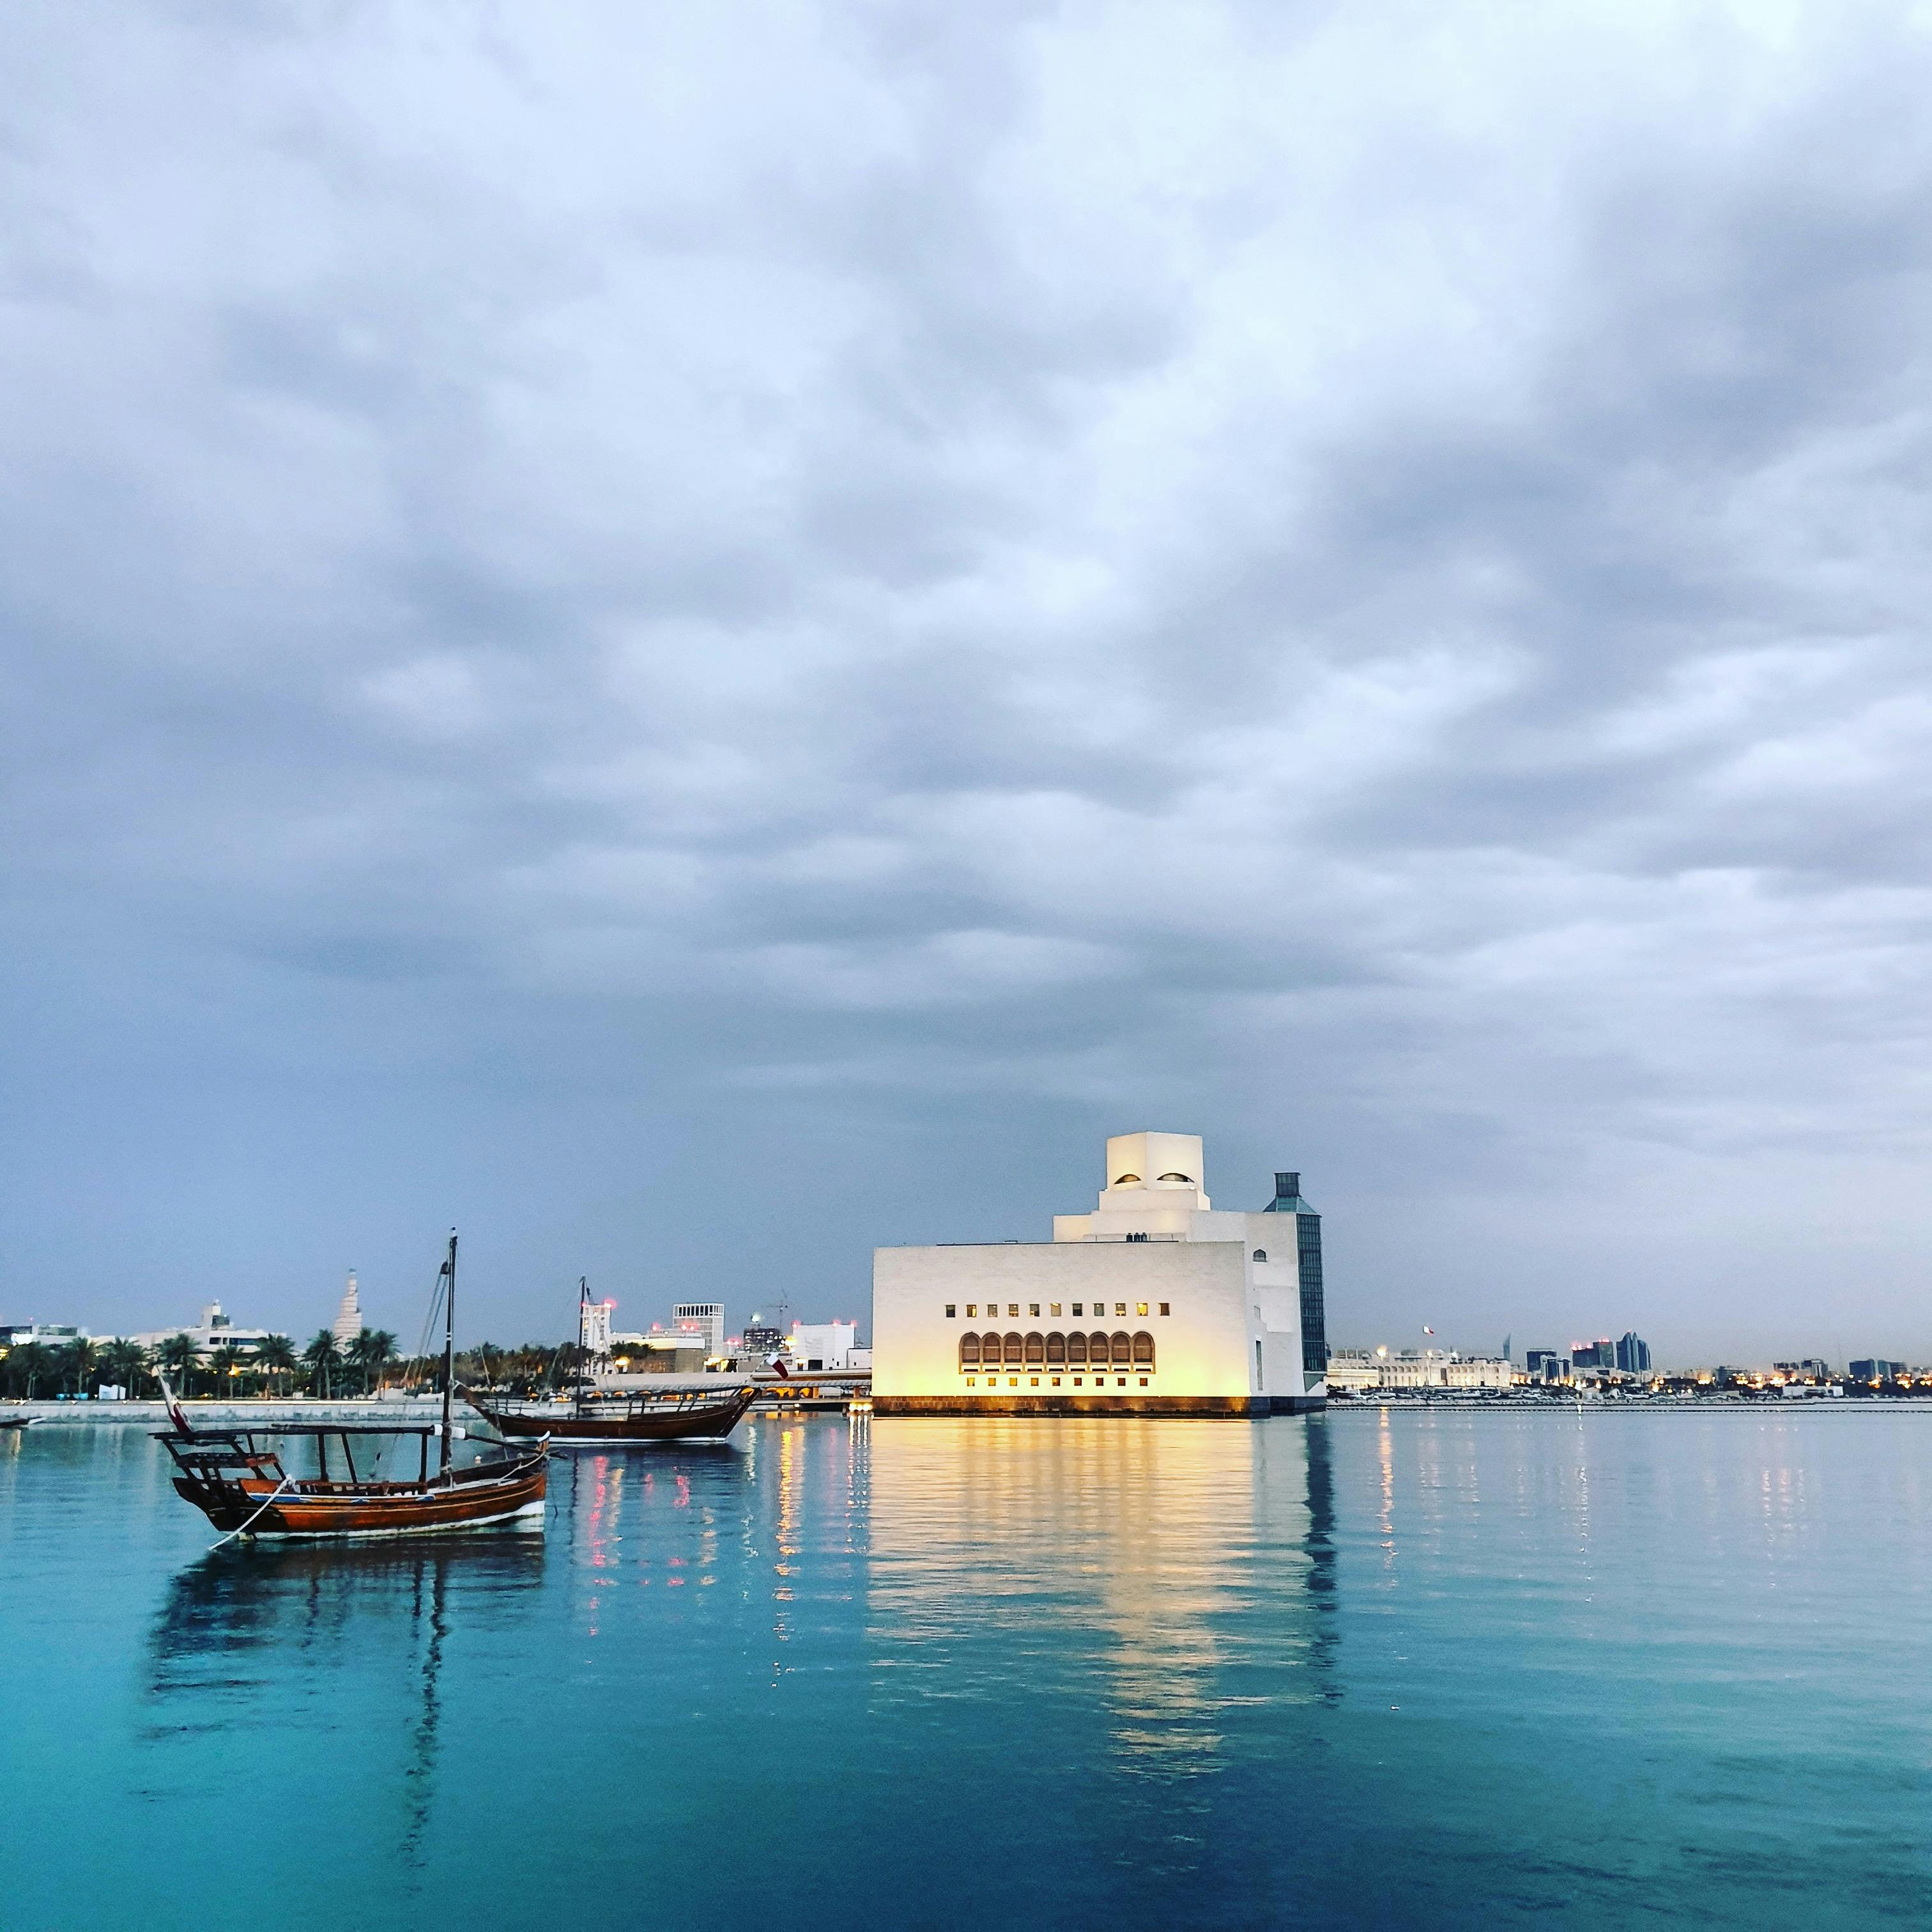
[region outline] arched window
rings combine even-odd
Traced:
[[[1178,1172],[1169,1172],[1159,1176],[1158,1179],[1162,1182],[1174,1182],[1192,1185],[1192,1178]]]
[[[1115,1366],[1129,1366],[1132,1361],[1132,1345],[1131,1336],[1126,1331],[1116,1331],[1111,1338],[1111,1349],[1112,1361]]]
[[[1112,1185],[1118,1186],[1133,1184],[1141,1184],[1142,1178],[1136,1174],[1128,1173],[1116,1178]]]
[[[1088,1342],[1085,1335],[1076,1332],[1066,1337],[1066,1346],[1068,1361],[1071,1366],[1084,1366],[1088,1360]]]
[[[1252,1252],[1252,1260],[1258,1263],[1265,1263],[1268,1258],[1267,1251],[1264,1249],[1258,1248]]]
[[[958,1348],[959,1366],[962,1370],[977,1367],[980,1361],[980,1346],[979,1336],[975,1332],[962,1335]]]
[[[1155,1346],[1151,1334],[1142,1331],[1134,1334],[1132,1342],[1132,1363],[1136,1370],[1150,1372],[1154,1369],[1155,1358]]]
[[[1048,1367],[1064,1366],[1066,1359],[1066,1338],[1064,1334],[1055,1333],[1047,1335],[1046,1344],[1046,1358]]]
[[[1024,1338],[1017,1332],[1008,1332],[1004,1340],[1004,1354],[1005,1364],[1010,1366],[1018,1366],[1022,1364],[1024,1357]]]
[[[1106,1334],[1094,1333],[1088,1337],[1089,1358],[1091,1365],[1097,1369],[1105,1368],[1109,1361],[1109,1346]]]
[[[1045,1349],[1044,1336],[1037,1331],[1027,1335],[1024,1340],[1024,1357],[1026,1365],[1030,1367],[1038,1366],[1043,1361]]]
[[[1002,1352],[1000,1336],[997,1334],[988,1333],[980,1336],[981,1358],[983,1363],[989,1367],[996,1367],[1000,1365]]]

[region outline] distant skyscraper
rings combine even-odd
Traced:
[[[1651,1354],[1648,1347],[1633,1330],[1626,1333],[1615,1346],[1615,1366],[1619,1371],[1634,1374],[1648,1373],[1651,1368]]]
[[[611,1318],[613,1304],[608,1301],[585,1301],[580,1304],[580,1346],[589,1356],[603,1358],[610,1354],[612,1346]]]
[[[348,1272],[346,1286],[332,1327],[332,1334],[338,1347],[343,1349],[356,1340],[364,1324],[359,1304],[356,1273],[352,1268]]]
[[[674,1325],[679,1329],[694,1329],[703,1335],[707,1357],[723,1354],[725,1325],[724,1305],[719,1303],[676,1304],[673,1310]]]

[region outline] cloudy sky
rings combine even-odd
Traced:
[[[1216,1204],[1260,1206],[1286,1166],[1328,1216],[1332,1341],[1542,1344],[1638,1327],[1670,1360],[1932,1351],[1928,1229],[1928,477],[1932,475],[1932,21],[1906,5],[1016,4],[469,4],[22,0],[0,25],[0,600],[6,808],[1,1316],[142,1328],[218,1296],[237,1316],[312,1333],[356,1264],[371,1318],[412,1337],[446,1226],[463,1225],[472,1333],[560,1334],[581,1273],[643,1320],[685,1295],[862,1317],[875,1244],[1044,1234],[1100,1186],[1101,1138],[1144,1126],[1204,1133]]]

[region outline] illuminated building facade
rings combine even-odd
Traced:
[[[1300,1194],[1298,1174],[1277,1174],[1274,1200],[1257,1212],[1214,1210],[1204,1189],[1199,1136],[1144,1132],[1108,1140],[1103,1186],[1093,1213],[1055,1216],[1052,1241],[879,1249],[874,1257],[873,1391],[874,1413],[1153,1413],[1250,1415],[1318,1408],[1327,1400],[1325,1309],[1319,1218]]]

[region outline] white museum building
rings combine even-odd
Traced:
[[[874,1413],[1151,1413],[1244,1415],[1304,1411],[1325,1406],[1327,1357],[1319,1218],[1300,1194],[1298,1174],[1276,1173],[1274,1199],[1258,1212],[1214,1210],[1205,1191],[1200,1137],[1149,1131],[1108,1139],[1104,1186],[1094,1213],[1054,1216],[1052,1241],[880,1248],[874,1255],[872,1404]]]

